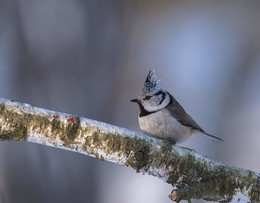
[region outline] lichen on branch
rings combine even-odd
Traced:
[[[239,198],[251,202],[260,202],[260,177],[259,173],[230,166],[210,159],[197,153],[193,150],[180,147],[173,145],[167,141],[158,140],[126,129],[100,122],[68,114],[56,112],[34,107],[30,105],[4,99],[0,99],[0,140],[5,141],[14,140],[31,142],[74,151],[94,157],[100,160],[104,160],[113,162],[130,167],[137,171],[149,174],[157,177],[174,186],[174,188],[170,198],[175,201],[188,200],[192,198],[226,202],[234,201],[234,199]]]

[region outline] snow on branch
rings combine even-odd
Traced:
[[[246,202],[260,202],[260,174],[252,171],[238,168],[215,161],[199,154],[193,150],[176,146],[166,141],[159,140],[119,127],[77,116],[38,108],[30,105],[4,99],[0,99],[0,141],[14,140],[31,142],[69,150],[95,157],[96,159],[109,161],[130,167],[137,171],[158,177],[173,186],[173,190],[169,197],[175,201],[195,199],[202,199],[223,202],[237,201]]]

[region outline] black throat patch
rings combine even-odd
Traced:
[[[139,117],[143,117],[148,115],[151,114],[155,113],[161,110],[161,109],[154,111],[148,112],[150,111],[145,110],[143,106],[139,101],[138,103],[140,110]],[[163,95],[162,99],[159,104],[159,105],[163,102],[166,96],[166,93],[165,92],[159,91],[159,92],[154,95],[164,94]],[[167,106],[171,105],[173,100],[171,95],[167,92],[168,96],[169,94],[170,100],[169,104],[165,107],[163,108],[169,107]]]
[[[139,102],[138,103],[140,110],[139,117],[142,117],[153,113],[155,112],[150,112],[144,109],[143,105]]]

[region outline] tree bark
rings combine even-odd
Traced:
[[[0,99],[0,141],[7,141],[11,140],[32,142],[73,151],[95,157],[96,159],[109,161],[130,167],[137,171],[158,177],[174,187],[172,192],[169,197],[175,201],[195,199],[202,199],[223,202],[239,201],[244,202],[260,202],[260,174],[249,170],[242,169],[215,161],[199,154],[193,150],[173,145],[167,141],[158,140],[126,129],[74,115],[41,109],[30,105],[4,99]]]

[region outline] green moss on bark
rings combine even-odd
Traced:
[[[64,142],[64,146],[68,146],[69,144],[74,143],[80,124],[80,119],[76,116],[68,117],[68,124],[66,125],[60,121],[60,117],[56,114],[52,116],[50,115],[48,116],[29,113],[21,110],[18,114],[15,110],[5,106],[4,104],[0,104],[0,117],[9,125],[6,131],[3,126],[0,126],[1,131],[0,132],[0,140],[15,140],[24,141],[28,139],[29,128],[30,129],[37,133],[43,134],[47,137],[51,137],[54,139],[56,139],[58,135]]]
[[[55,115],[51,123],[52,128],[52,132],[54,133],[58,133],[61,129],[62,131],[62,126],[63,126],[60,120],[60,117],[57,115]]]
[[[1,128],[0,135],[0,139],[1,141],[8,140],[14,140],[23,141],[27,139],[28,133],[28,129],[26,123],[22,122],[23,120],[21,116],[20,117],[16,117],[16,114],[18,113],[11,112],[7,110],[4,104],[0,104],[0,114],[2,117],[2,119],[9,123],[10,127],[9,125],[8,130],[4,130],[6,129],[2,126],[0,126]]]
[[[17,140],[18,141],[25,141],[27,138],[28,133],[27,132],[27,127],[22,124],[17,124],[19,125],[14,126],[13,130],[5,131],[6,130],[1,130],[0,140],[3,141]]]
[[[120,156],[126,157],[126,165],[136,169],[138,173],[140,169],[144,169],[149,163],[150,158],[151,160],[150,153],[150,146],[146,141],[139,138],[134,137],[132,138],[128,137],[124,137],[120,135],[112,134],[104,134],[99,131],[95,131],[92,135],[86,137],[85,141],[84,148],[89,150],[92,149],[103,149],[107,155],[117,153],[119,157]]]
[[[77,135],[78,130],[80,125],[80,120],[78,116],[73,116],[67,119],[68,124],[65,128],[65,133],[68,137],[70,140],[74,140]]]

